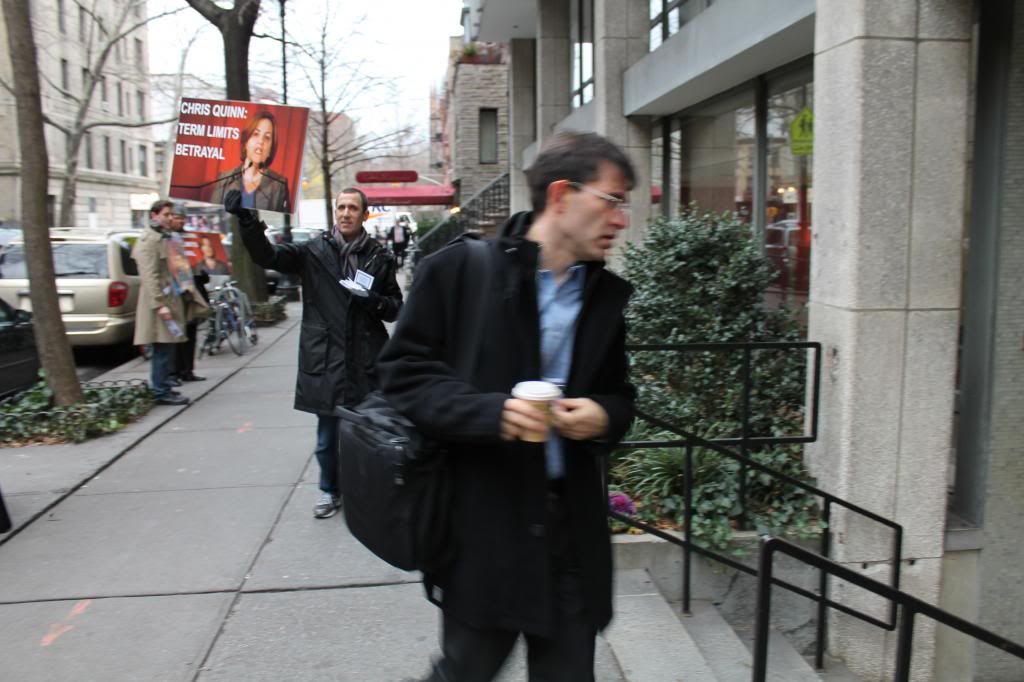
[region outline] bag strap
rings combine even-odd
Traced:
[[[488,242],[478,239],[463,239],[468,248],[468,258],[462,282],[463,289],[477,292],[471,315],[463,317],[455,365],[456,370],[460,377],[468,380],[475,372],[483,330],[490,290],[491,270],[488,266],[490,248]]]

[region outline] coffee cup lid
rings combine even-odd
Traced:
[[[556,384],[544,381],[526,381],[517,383],[512,391],[512,395],[516,398],[526,400],[554,400],[562,397],[562,392]]]

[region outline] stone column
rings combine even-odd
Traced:
[[[651,214],[651,147],[650,124],[647,117],[626,118],[623,113],[623,76],[627,68],[646,55],[649,25],[647,0],[594,0],[594,52],[595,84],[594,99],[591,105],[595,107],[595,130],[625,149],[633,163],[637,175],[635,187],[629,198],[631,208],[630,227],[621,243],[641,239]]]
[[[509,139],[510,211],[515,212],[530,209],[531,204],[523,166],[523,151],[536,140],[536,96],[535,59],[536,41],[532,39],[513,39],[510,43],[509,88]]]
[[[822,0],[816,4],[814,214],[809,338],[822,343],[824,355],[820,440],[806,451],[808,462],[821,487],[904,526],[902,588],[934,604],[939,600],[957,354],[969,95],[970,3],[939,0],[880,2]],[[849,617],[832,618],[831,647],[863,679],[885,679],[893,660],[896,637]],[[892,533],[849,513],[833,516],[835,558],[868,575],[887,582]],[[913,679],[933,680],[934,626],[919,618],[914,645]],[[833,599],[887,618],[884,603],[856,589],[833,586]]]
[[[571,73],[570,42],[570,11],[569,0],[537,0],[536,79],[536,138],[539,145],[552,133],[555,126],[570,112],[570,77]]]

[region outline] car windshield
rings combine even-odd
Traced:
[[[104,279],[109,277],[106,244],[83,244],[64,243],[51,245],[56,278],[66,277]],[[8,245],[0,257],[0,279],[28,279],[27,267],[23,245]]]

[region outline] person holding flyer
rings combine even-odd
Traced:
[[[186,304],[182,295],[184,291],[172,272],[172,268],[180,273],[179,251],[171,234],[172,220],[172,201],[159,200],[151,206],[149,227],[144,229],[133,247],[131,256],[137,262],[141,286],[138,295],[134,345],[151,345],[152,349],[150,378],[151,390],[155,401],[160,404],[179,405],[189,404],[189,398],[173,390],[169,376],[175,371],[176,359],[175,345],[186,342]]]
[[[234,190],[240,192],[242,208],[272,211],[286,213],[290,212],[288,183],[286,178],[270,169],[276,155],[278,146],[278,133],[276,119],[270,111],[262,110],[252,116],[241,131],[240,166],[218,176],[210,202],[223,203],[228,192]]]
[[[320,469],[320,495],[313,509],[315,519],[333,516],[341,504],[338,476],[338,417],[333,415],[335,406],[353,406],[377,385],[375,362],[389,335],[383,323],[396,320],[404,298],[396,279],[396,261],[362,227],[368,215],[367,197],[357,189],[345,188],[336,196],[335,227],[321,236],[301,243],[271,244],[265,233],[266,227],[252,210],[243,207],[240,190],[232,189],[226,194],[224,208],[239,218],[242,240],[253,261],[261,266],[301,276],[303,307],[294,409],[313,413],[318,416],[316,454]]]

